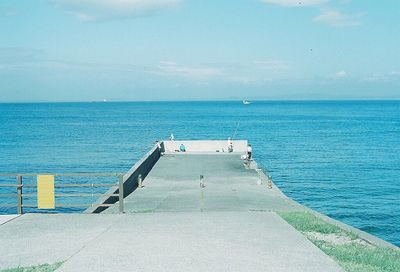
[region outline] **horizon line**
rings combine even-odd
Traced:
[[[163,99],[133,100],[74,100],[53,100],[55,101],[48,100],[26,101],[22,100],[8,101],[0,101],[0,104],[30,104],[53,103],[94,103],[98,104],[117,103],[126,103],[155,102],[153,103],[162,102],[236,102],[240,102],[244,99],[236,99],[179,99],[175,100],[171,99]],[[253,102],[329,102],[364,101],[400,101],[400,98],[339,98],[333,99],[327,98],[313,99],[309,99],[306,98],[302,99],[247,99]]]

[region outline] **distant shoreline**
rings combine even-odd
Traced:
[[[223,99],[219,100],[125,100],[114,100],[103,102],[105,101],[40,101],[0,101],[0,104],[52,104],[79,103],[86,104],[90,103],[97,104],[120,103],[198,103],[202,102],[206,103],[215,102],[242,102],[242,99]],[[250,99],[255,103],[286,102],[291,103],[293,102],[296,103],[310,103],[314,102],[318,103],[325,102],[327,103],[332,102],[392,102],[400,102],[400,98],[395,98],[393,99],[259,99],[261,100],[254,99]]]

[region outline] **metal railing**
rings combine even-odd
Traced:
[[[37,197],[37,193],[27,192],[29,193],[24,193],[25,189],[23,188],[31,189],[31,191],[37,191],[37,184],[29,183],[24,184],[25,178],[34,178],[43,175],[47,175],[54,176],[54,193],[55,209],[60,207],[65,208],[71,208],[106,207],[110,207],[115,204],[75,203],[57,203],[56,198],[63,198],[110,197],[118,197],[119,205],[119,212],[124,213],[124,185],[123,174],[119,173],[47,173],[43,174],[39,173],[0,173],[0,203],[0,208],[17,208],[17,214],[24,214],[24,208],[40,209],[38,205],[26,204],[24,203],[24,199]],[[100,178],[115,177],[118,182],[110,183],[96,183],[90,182],[82,183],[57,183],[57,177],[90,178]],[[110,187],[108,188],[117,187],[118,189],[118,193],[82,193],[76,192],[72,193],[58,192],[57,188],[80,188],[89,188]],[[9,199],[15,197],[15,204],[4,204],[2,199],[7,198]],[[15,177],[15,183],[3,183],[2,179],[7,178],[9,179]],[[14,193],[1,193],[4,189],[2,188],[14,188]]]

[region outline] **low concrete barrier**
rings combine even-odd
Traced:
[[[141,159],[123,176],[124,192],[124,198],[130,194],[135,191],[138,186],[138,178],[140,174],[143,181],[156,163],[159,159],[163,151],[164,153],[164,146],[163,142],[159,142],[159,144],[157,144]],[[97,200],[95,204],[113,204],[119,201],[118,196],[109,196],[107,197],[102,197]],[[99,213],[108,208],[106,207],[91,207],[84,211],[87,213]],[[117,194],[120,192],[117,185],[109,189],[106,194]]]
[[[184,141],[176,140],[172,141],[164,141],[165,153],[176,153],[180,148],[181,143],[185,146],[186,153],[214,153],[218,152],[223,153],[228,153],[228,144],[229,146],[228,140],[198,140],[190,141],[182,140]],[[245,153],[247,150],[248,140],[233,140],[232,143],[233,149],[233,153]]]

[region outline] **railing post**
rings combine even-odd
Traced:
[[[272,177],[270,176],[266,177],[268,178],[268,189],[272,189]]]
[[[119,175],[118,177],[119,191],[119,211],[120,213],[124,213],[124,188],[123,179],[123,175]]]
[[[23,185],[22,181],[22,177],[21,175],[17,175],[16,179],[17,183],[17,213],[19,214],[23,214],[23,206],[22,189],[22,185]]]

